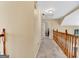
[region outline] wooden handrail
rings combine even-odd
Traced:
[[[0,34],[0,37],[3,37],[4,35],[5,34]]]
[[[59,30],[54,31],[56,30],[53,30],[53,40],[55,40],[55,41],[59,46],[65,54],[66,56],[71,58],[74,57],[74,59],[77,55],[76,51],[77,52],[76,48],[78,47],[76,47],[78,36],[73,35],[68,33],[66,29],[65,32],[65,33],[57,31]]]
[[[70,34],[68,32],[67,35],[72,36],[74,36],[73,34]],[[61,34],[67,34],[63,32],[62,32],[57,32]],[[78,36],[75,36],[75,37],[79,38],[78,37]],[[56,32],[58,31],[53,31]]]

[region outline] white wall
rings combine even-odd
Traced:
[[[64,25],[66,26],[62,26],[57,22],[60,22],[60,19],[59,21],[57,20],[49,20],[48,22],[51,27],[52,25],[52,30],[55,29],[56,30],[57,29],[62,32],[65,32],[66,28],[68,31],[68,33],[73,34],[74,34],[74,29],[79,29],[79,26],[67,25],[68,26]]]
[[[38,8],[33,11],[35,11],[35,15],[34,28],[34,36],[35,34],[34,39],[35,37],[34,44],[34,49],[35,47],[34,52],[36,58],[40,45],[41,41],[41,14],[39,9]]]
[[[73,34],[74,34],[74,29],[79,28],[78,26],[63,26],[59,25],[58,21],[56,20],[49,20],[48,22],[51,27],[52,25],[52,28],[50,29],[54,30],[52,29],[57,30],[58,28],[59,31],[64,32],[65,32],[66,28],[68,31],[68,33]]]
[[[5,28],[6,30],[6,35],[7,39],[6,37],[7,41],[7,55],[8,53],[10,57],[34,57],[34,50],[33,52],[34,48],[34,3],[32,2],[27,1],[29,2],[0,2],[0,29]]]

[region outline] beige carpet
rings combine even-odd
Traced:
[[[53,39],[50,39],[47,37],[43,39],[42,40],[38,53],[36,57],[39,58],[66,58],[66,57],[60,48]]]

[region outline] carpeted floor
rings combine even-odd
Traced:
[[[44,39],[42,39],[40,47],[38,53],[36,57],[39,58],[66,58],[66,57],[63,52],[62,52],[60,48],[56,43],[54,40],[50,39],[47,37]]]

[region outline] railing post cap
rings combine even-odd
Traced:
[[[65,31],[67,34],[67,29]]]
[[[3,31],[5,31],[5,28],[3,28]]]

